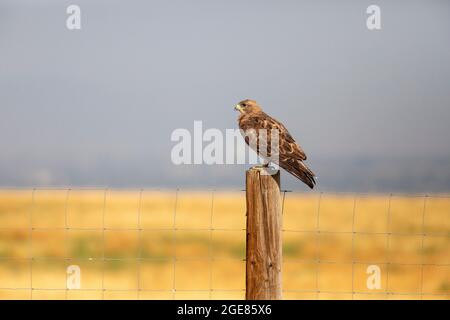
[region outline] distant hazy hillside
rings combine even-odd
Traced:
[[[98,186],[121,187],[156,187],[167,188],[184,187],[207,188],[242,188],[244,184],[244,171],[248,166],[233,165],[223,166],[192,165],[186,166],[175,166],[169,163],[152,159],[105,159],[83,163],[72,161],[61,162],[53,161],[42,161],[25,158],[7,161],[0,158],[0,185],[5,186]],[[318,190],[326,191],[385,192],[416,192],[421,193],[434,192],[450,192],[450,158],[420,159],[403,158],[385,159],[343,159],[317,158],[310,159],[308,163],[318,176]],[[282,183],[284,188],[299,190],[307,190],[304,186],[285,172],[282,175]]]

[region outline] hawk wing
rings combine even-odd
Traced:
[[[278,165],[305,183],[311,188],[315,186],[314,173],[302,162],[308,158],[305,153],[299,145],[295,141],[283,124],[263,112],[246,115],[239,119],[239,127],[244,131],[254,129],[258,135],[258,129],[265,129],[267,133],[267,155],[271,155],[270,145],[271,147],[271,130],[278,130],[279,134],[279,161]],[[246,144],[249,144],[249,138],[245,137]],[[258,149],[254,150],[260,155],[258,142]]]

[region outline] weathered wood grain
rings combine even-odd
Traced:
[[[277,300],[282,298],[281,281],[282,253],[282,207],[280,191],[280,172],[272,176],[261,174],[261,169],[250,168],[246,174],[247,229],[246,266],[246,300]]]

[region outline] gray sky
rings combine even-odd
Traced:
[[[309,164],[319,177],[319,190],[440,192],[450,189],[450,1],[321,1],[199,0],[123,1],[1,0],[0,6],[0,184],[4,186],[64,185],[75,186],[136,186],[157,187],[192,186],[213,187],[242,186],[245,166],[174,166],[170,160],[170,133],[177,128],[193,129],[193,120],[204,120],[204,126],[222,129],[237,127],[234,104],[245,98],[255,98],[269,114],[282,121],[307,152]],[[77,3],[82,9],[82,31],[66,30],[66,7]],[[366,27],[366,7],[374,3],[381,7],[382,31],[369,31]],[[285,174],[282,179],[287,187],[304,190],[304,186]]]

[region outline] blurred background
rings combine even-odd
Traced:
[[[248,165],[174,165],[171,160],[171,133],[180,127],[192,131],[194,120],[203,120],[203,128],[237,128],[235,104],[246,97],[257,100],[267,113],[282,121],[306,151],[310,168],[318,175],[317,192],[304,193],[306,186],[283,172],[282,188],[296,191],[283,193],[283,286],[285,299],[448,299],[450,294],[450,146],[448,140],[450,133],[450,1],[375,1],[381,8],[381,31],[368,31],[366,9],[374,1],[238,1],[176,0],[130,1],[108,0],[1,0],[0,9],[0,299],[98,299],[133,298],[152,299],[243,298],[245,285],[245,211],[244,172]],[[81,7],[81,30],[70,31],[66,27],[66,8],[73,3]],[[67,266],[74,264],[81,267],[81,290],[66,290]],[[367,289],[367,267],[375,264],[381,268],[381,288]]]
[[[1,0],[0,7],[0,181],[1,186],[41,186],[184,187],[239,188],[243,186],[245,166],[229,165],[173,165],[170,156],[172,130],[179,128],[193,129],[193,120],[204,120],[204,128],[237,128],[234,104],[245,98],[256,99],[267,112],[284,123],[308,154],[308,164],[318,175],[318,191],[446,192],[450,190],[450,90],[450,3],[446,1],[375,1],[381,8],[381,31],[369,31],[366,27],[366,8],[374,1],[213,1],[199,0],[129,1]],[[66,28],[66,9],[71,3],[81,6],[81,30],[71,31]],[[304,186],[285,173],[282,178],[283,187],[303,190]]]

